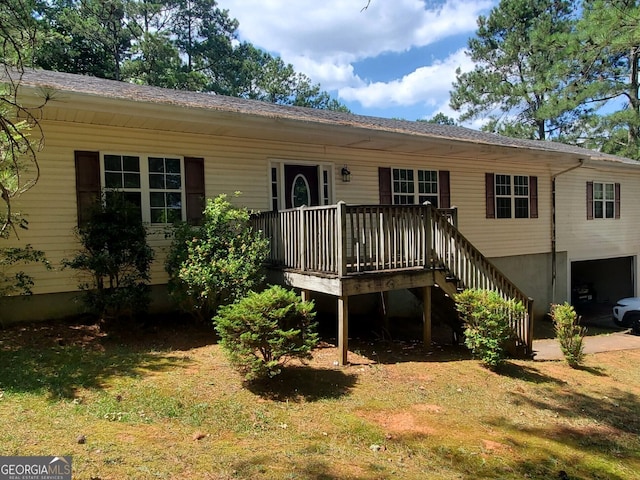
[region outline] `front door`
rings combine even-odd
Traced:
[[[285,208],[295,208],[303,205],[310,206],[315,206],[320,205],[319,196],[318,166],[298,165],[285,165],[285,187],[284,191],[285,197]]]

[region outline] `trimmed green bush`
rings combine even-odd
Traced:
[[[566,302],[563,304],[553,304],[551,307],[551,314],[554,324],[557,339],[559,341],[561,350],[567,363],[573,368],[577,367],[584,361],[584,337],[586,333],[586,329],[579,325],[579,318],[573,306]]]
[[[219,306],[232,303],[263,282],[264,278],[264,262],[267,256],[269,242],[262,234],[251,227],[249,219],[250,214],[247,209],[234,206],[227,199],[226,195],[220,195],[214,199],[208,199],[204,212],[203,224],[198,226],[183,224],[176,226],[173,232],[174,238],[164,267],[170,276],[168,286],[170,294],[180,307],[202,321],[210,321]]]
[[[522,303],[503,299],[496,291],[468,289],[456,295],[454,299],[456,304],[456,308],[465,327],[465,344],[472,352],[475,357],[480,359],[487,367],[494,369],[503,363],[506,357],[506,349],[509,342],[513,341],[514,333],[510,325],[510,319],[524,313],[524,307]]]
[[[312,349],[318,343],[318,338],[313,320],[315,315],[313,302],[303,301],[293,291],[277,286],[272,286],[260,293],[252,292],[234,304],[221,307],[214,320],[216,329],[221,339],[221,344],[227,353],[232,364],[250,380],[272,377],[280,373],[282,368],[288,360],[293,358],[304,359],[310,358]]]

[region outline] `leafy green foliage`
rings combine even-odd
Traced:
[[[640,160],[640,74],[640,30],[638,26],[640,19],[640,6],[637,1],[623,0],[587,0],[582,5],[581,16],[572,34],[565,37],[567,62],[566,85],[563,91],[564,100],[571,105],[591,105],[593,113],[585,124],[580,140],[588,147]]]
[[[137,83],[184,90],[214,92],[237,97],[254,98],[274,103],[346,111],[345,107],[302,74],[295,72],[292,65],[246,42],[237,42],[238,21],[230,16],[227,10],[218,8],[216,0],[54,0],[34,6],[42,29],[46,31],[42,45],[35,53],[35,64],[46,69],[85,74]]]
[[[488,16],[479,16],[476,36],[469,40],[470,57],[477,64],[473,71],[463,73],[458,70],[450,101],[452,108],[462,112],[459,120],[464,121],[486,116],[492,121],[487,127],[496,132],[534,139],[546,139],[572,129],[577,117],[572,108],[545,110],[545,106],[554,102],[558,92],[565,83],[565,79],[555,66],[564,61],[560,34],[570,32],[573,20],[572,1],[540,0],[502,0],[498,6],[493,8]]]
[[[129,203],[117,192],[112,192],[96,205],[88,222],[77,229],[77,236],[83,248],[71,259],[64,259],[63,264],[88,276],[91,280],[82,282],[79,287],[84,293],[82,298],[87,310],[99,315],[116,316],[130,315],[145,312],[149,304],[149,294],[150,266],[155,253],[147,244],[146,231],[137,208]]]
[[[44,252],[34,249],[30,244],[23,247],[3,248],[0,249],[0,297],[16,293],[26,295],[30,295],[34,282],[32,277],[23,271],[13,268],[16,264],[41,263],[48,269],[52,267],[46,258]]]
[[[293,291],[277,286],[272,286],[260,293],[252,292],[234,304],[222,307],[215,319],[216,329],[221,338],[221,345],[226,351],[232,363],[250,380],[274,376],[280,373],[283,365],[291,358],[307,359],[318,340],[313,319],[315,315],[313,302],[303,302]]]
[[[584,346],[583,341],[586,333],[586,329],[579,325],[579,318],[573,306],[566,302],[563,304],[554,304],[551,308],[551,313],[553,320],[557,338],[560,344],[561,350],[569,366],[576,368],[584,361]]]
[[[209,321],[220,305],[232,303],[260,284],[264,278],[263,265],[268,252],[268,242],[259,231],[254,231],[249,222],[249,210],[231,205],[226,195],[220,195],[213,199],[208,199],[204,212],[204,219],[201,227],[182,224],[175,227],[173,241],[166,261],[165,268],[170,277],[168,285],[170,294],[183,309],[192,313],[202,321]]]
[[[21,73],[35,47],[37,35],[36,20],[29,14],[36,6],[35,0],[3,0],[0,4],[0,43],[2,50],[0,76],[0,198],[2,199],[0,211],[0,238],[7,239],[13,234],[18,237],[18,228],[27,229],[28,222],[23,213],[14,209],[13,200],[24,193],[36,184],[39,178],[39,168],[36,154],[42,143],[42,135],[36,115],[40,107],[32,108],[24,107],[18,100],[17,95]],[[15,267],[16,264],[41,263],[50,268],[43,252],[28,245],[21,247],[0,248],[0,296],[15,294],[30,294],[34,282],[31,276]]]
[[[454,298],[459,315],[465,326],[465,345],[487,366],[493,370],[505,361],[507,344],[513,339],[514,334],[510,324],[510,319],[523,313],[524,309],[523,303],[503,299],[496,291],[468,289],[458,294]]]

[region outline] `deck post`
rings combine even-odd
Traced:
[[[301,300],[304,302],[306,302],[310,300],[310,291],[305,289],[302,289],[301,292]]]
[[[348,296],[340,296],[338,299],[338,352],[339,356],[338,363],[341,367],[347,364],[348,340]]]
[[[432,286],[424,286],[423,289],[423,339],[424,347],[429,350],[431,349],[432,335]]]

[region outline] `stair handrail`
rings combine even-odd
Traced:
[[[495,290],[505,298],[521,302],[525,308],[524,318],[519,319],[513,319],[512,324],[519,341],[527,347],[528,352],[532,352],[533,326],[533,299],[527,295],[474,246],[450,221],[435,208],[430,208],[431,225],[433,229],[432,242],[433,268],[443,268],[460,281],[463,288]]]

